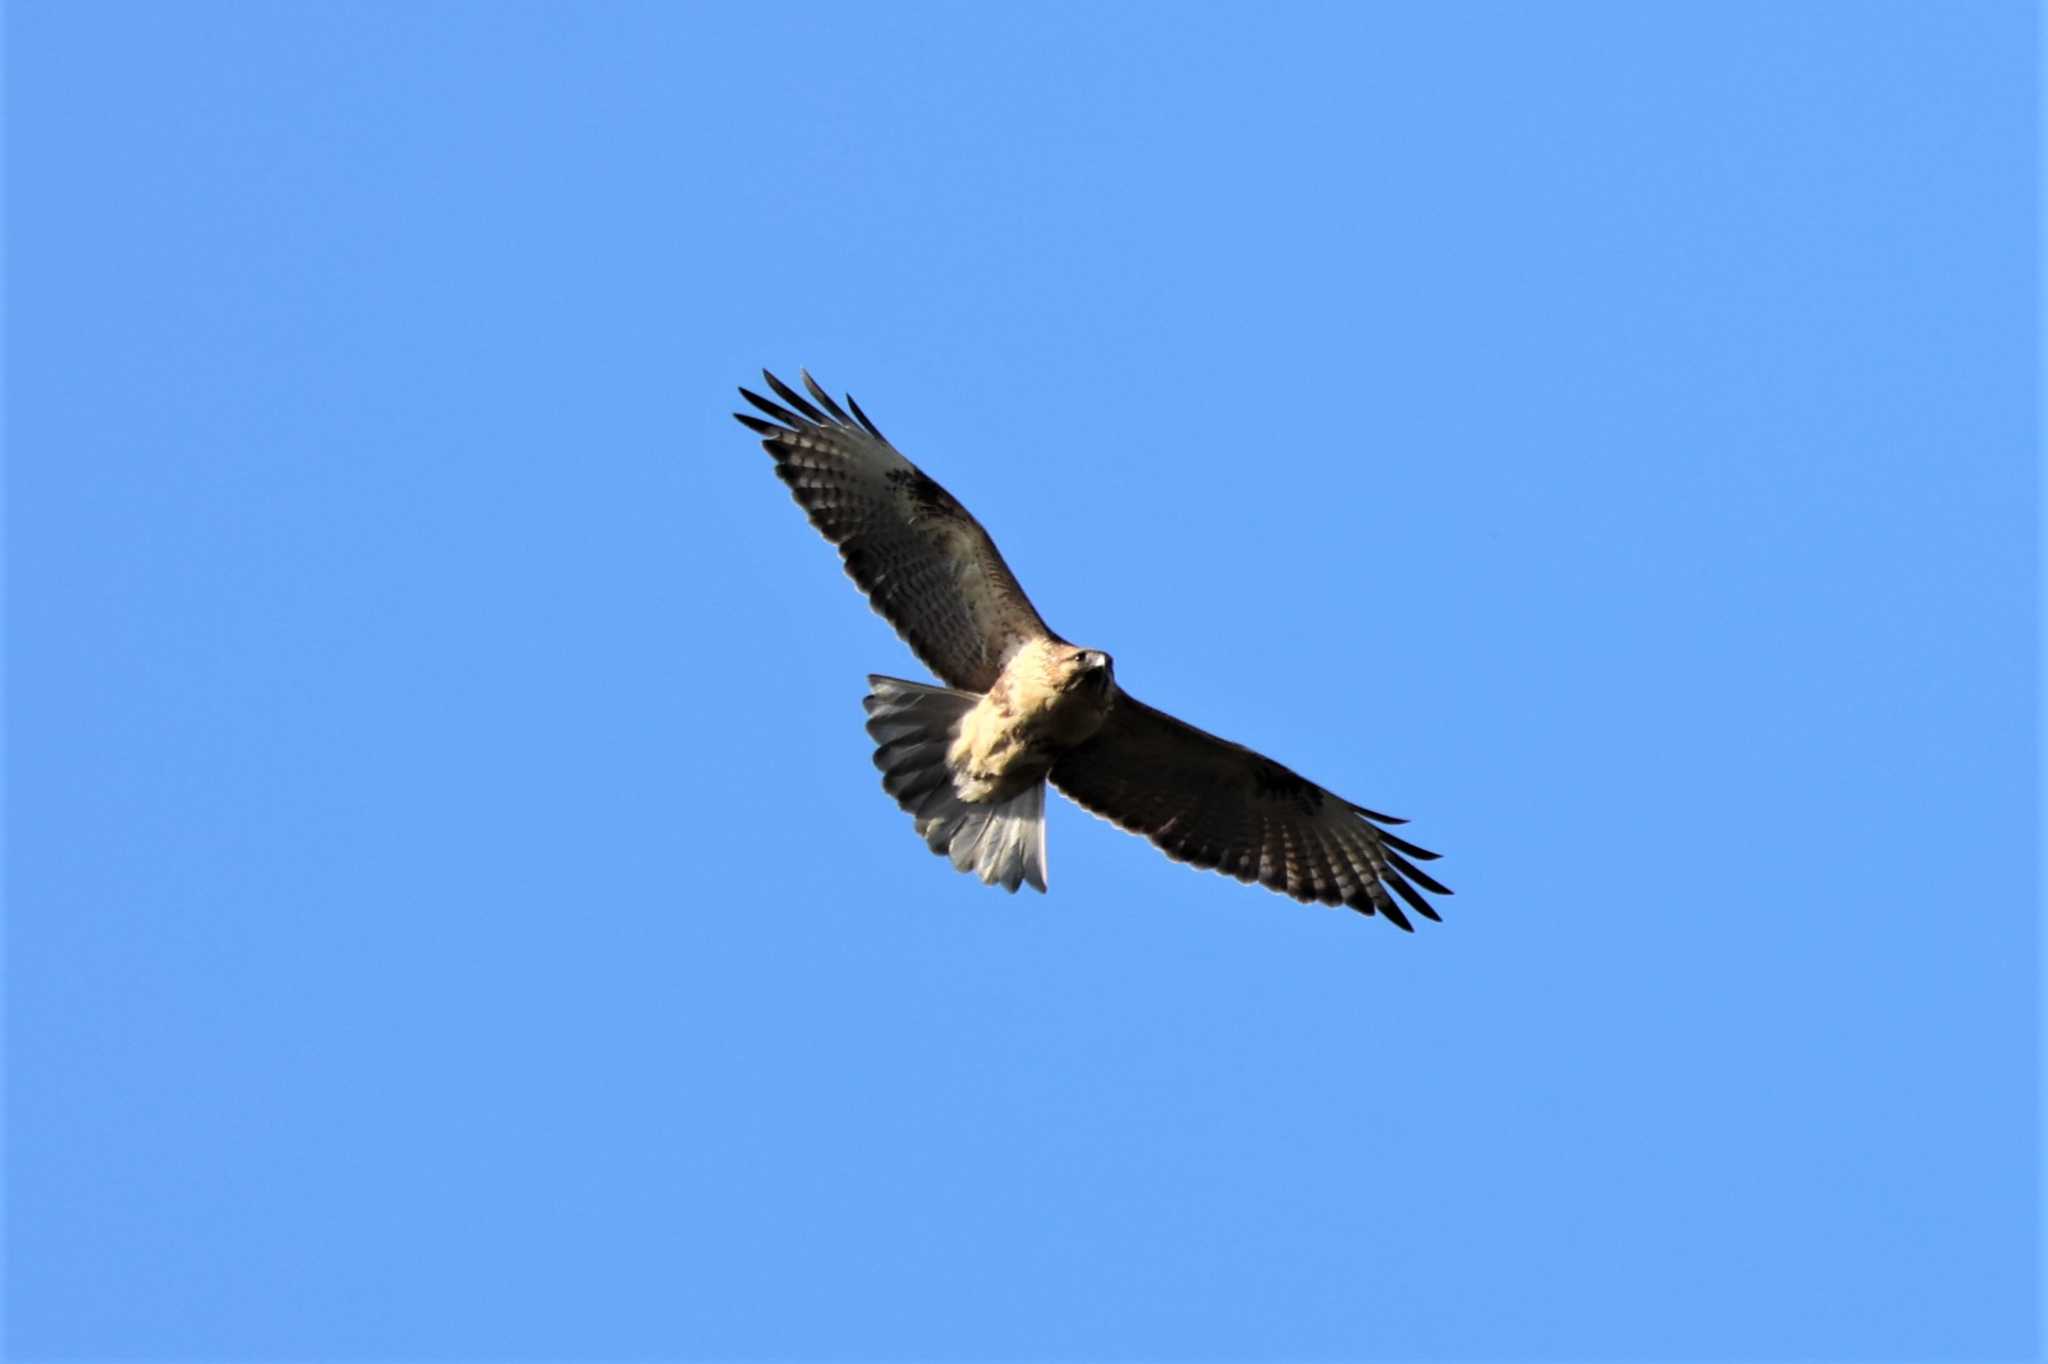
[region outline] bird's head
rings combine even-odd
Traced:
[[[1063,661],[1065,674],[1062,680],[1064,688],[1102,696],[1106,696],[1114,685],[1113,660],[1109,654],[1100,650],[1076,648]]]

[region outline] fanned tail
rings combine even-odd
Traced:
[[[878,745],[873,760],[883,774],[883,786],[915,820],[917,831],[933,852],[948,857],[957,870],[976,873],[985,884],[999,884],[1012,893],[1023,883],[1045,892],[1044,781],[1003,802],[969,803],[958,797],[948,756],[960,720],[981,701],[979,695],[871,674],[866,727]]]

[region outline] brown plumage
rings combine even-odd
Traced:
[[[961,504],[896,450],[849,396],[843,408],[804,372],[805,395],[763,372],[778,401],[742,388],[744,398],[767,417],[733,414],[758,436],[813,524],[839,549],[850,575],[946,688],[871,675],[867,707],[885,787],[914,818],[929,847],[989,883],[1045,889],[1043,791],[1047,781],[1090,811],[1150,840],[1173,859],[1262,884],[1300,900],[1344,905],[1412,930],[1402,904],[1433,921],[1439,917],[1422,892],[1452,893],[1415,864],[1437,857],[1378,826],[1404,822],[1348,802],[1260,754],[1185,724],[1122,692],[1108,654],[1073,646],[1046,627],[983,527]]]

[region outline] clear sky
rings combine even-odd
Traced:
[[[2035,16],[2025,3],[1037,5],[12,4],[7,30],[9,775],[7,1346],[15,1359],[2015,1358],[2037,1347]],[[925,674],[852,588],[729,411],[763,364],[852,390],[894,440],[983,518],[1054,628],[1113,653],[1129,690],[1410,824],[1458,895],[1415,935],[1184,868],[1061,800],[1050,810],[1051,895],[1007,897],[950,872],[879,789],[859,711],[865,673]]]

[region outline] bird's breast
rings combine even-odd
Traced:
[[[955,786],[962,799],[974,802],[1007,799],[1044,776],[1059,754],[1093,736],[1105,720],[1106,706],[1102,699],[1067,690],[1049,682],[1027,657],[1018,659],[1002,675],[992,689],[961,720],[947,757],[955,773]]]

